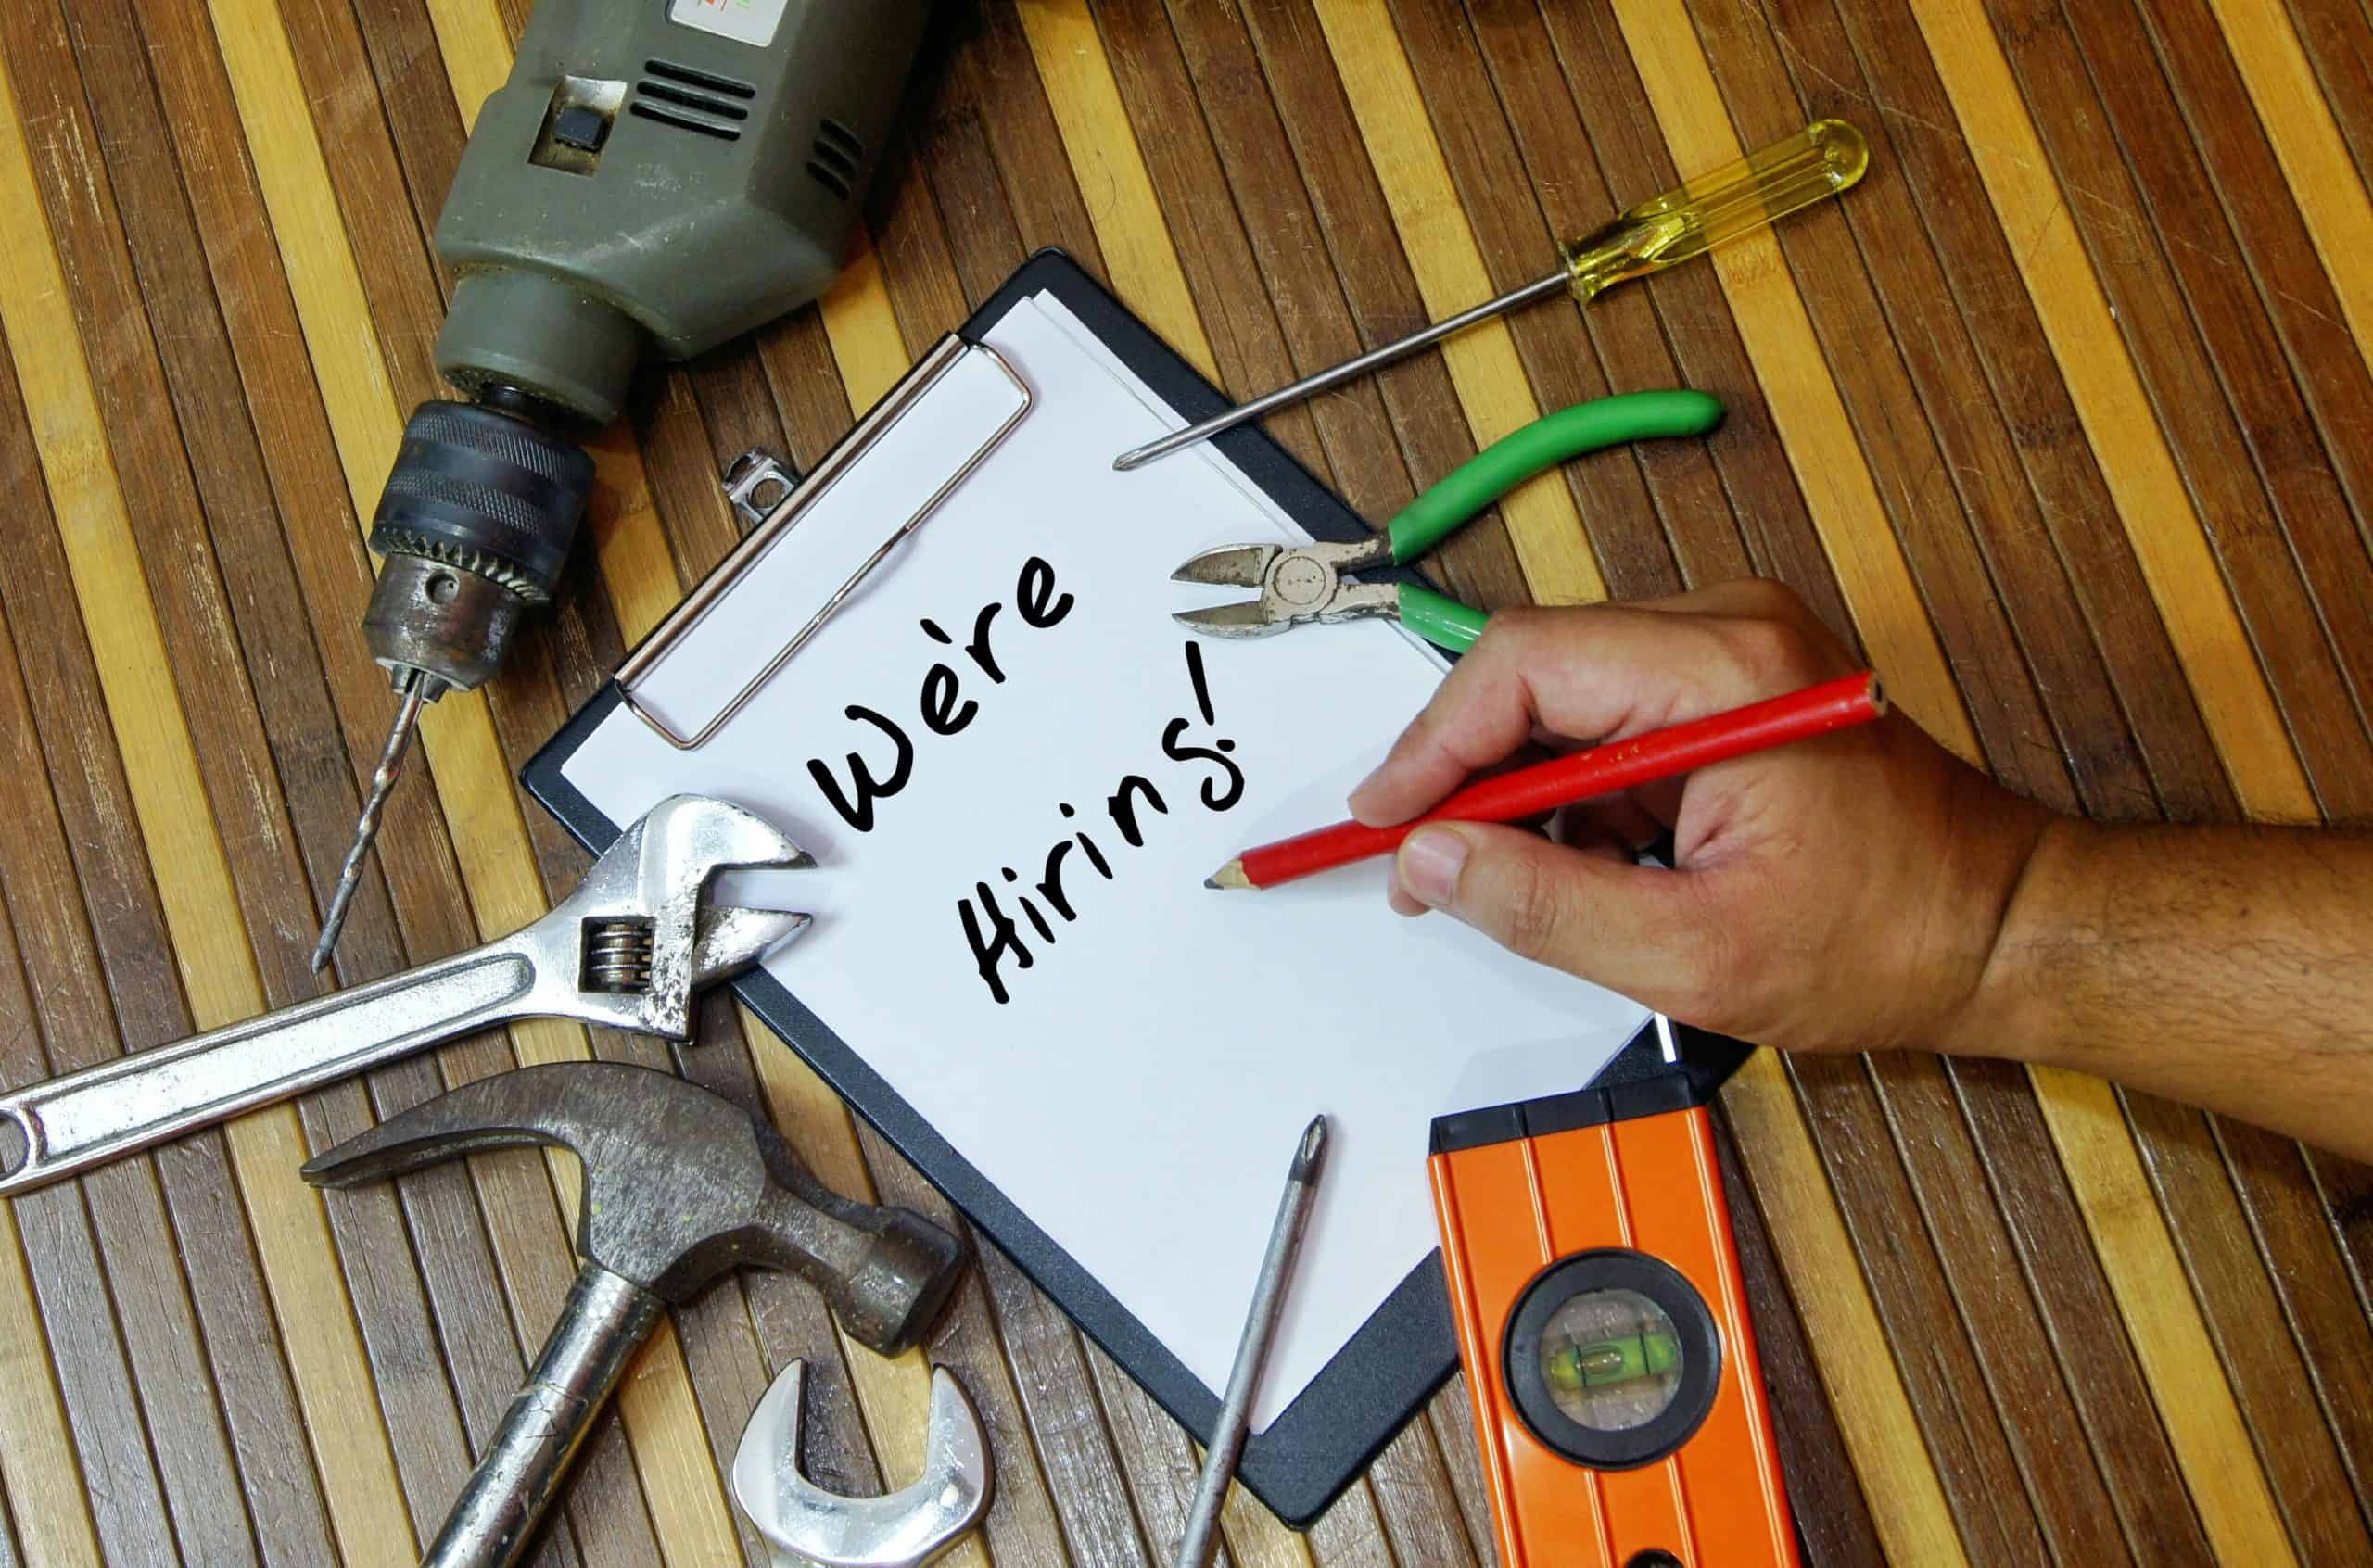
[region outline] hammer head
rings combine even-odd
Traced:
[[[584,1258],[674,1303],[730,1268],[752,1264],[793,1271],[818,1285],[853,1337],[885,1355],[897,1355],[920,1341],[951,1295],[963,1263],[959,1240],[911,1210],[862,1204],[832,1193],[806,1172],[776,1132],[729,1101],[673,1075],[623,1064],[577,1062],[533,1067],[481,1080],[408,1110],[310,1161],[302,1172],[315,1185],[341,1187],[404,1173],[459,1156],[527,1144],[556,1145],[577,1154],[585,1172],[577,1246]]]

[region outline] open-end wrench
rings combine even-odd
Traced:
[[[679,1040],[690,1038],[692,992],[747,968],[810,924],[806,914],[704,904],[707,886],[719,870],[746,867],[806,868],[813,859],[774,827],[742,808],[704,797],[682,794],[661,802],[600,855],[576,891],[539,920],[478,949],[0,1096],[0,1196],[19,1193],[477,1030],[523,1017],[553,1016]]]
[[[793,1359],[769,1388],[744,1429],[730,1473],[735,1500],[772,1548],[774,1568],[919,1568],[936,1560],[982,1520],[990,1503],[993,1476],[982,1422],[960,1386],[945,1367],[933,1367],[923,1470],[914,1481],[895,1491],[862,1499],[830,1492],[806,1478],[800,1469],[805,1361]]]

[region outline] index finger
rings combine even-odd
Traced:
[[[1742,583],[1643,604],[1500,611],[1372,775],[1351,792],[1352,816],[1375,827],[1404,821],[1423,813],[1478,771],[1506,758],[1540,727],[1563,736],[1597,740],[1620,739],[1767,697],[1852,667],[1843,651],[1807,632],[1793,596],[1770,584]]]

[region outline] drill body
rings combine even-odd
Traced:
[[[413,412],[373,520],[370,547],[386,561],[362,621],[366,642],[402,699],[314,957],[324,967],[422,704],[491,678],[527,612],[552,599],[585,507],[594,470],[578,441],[619,417],[635,368],[647,352],[676,360],[697,354],[818,297],[838,273],[928,14],[928,0],[538,0],[506,82],[482,107],[436,228],[436,247],[457,279],[435,360],[462,399],[425,403]]]

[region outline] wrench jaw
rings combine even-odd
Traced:
[[[561,981],[544,1010],[680,1041],[690,1038],[692,993],[702,985],[755,963],[773,946],[806,929],[808,917],[789,911],[704,909],[706,889],[717,873],[733,868],[812,868],[814,858],[775,827],[741,807],[702,796],[678,795],[658,803],[598,857],[577,890],[518,938],[531,948],[539,973]]]

